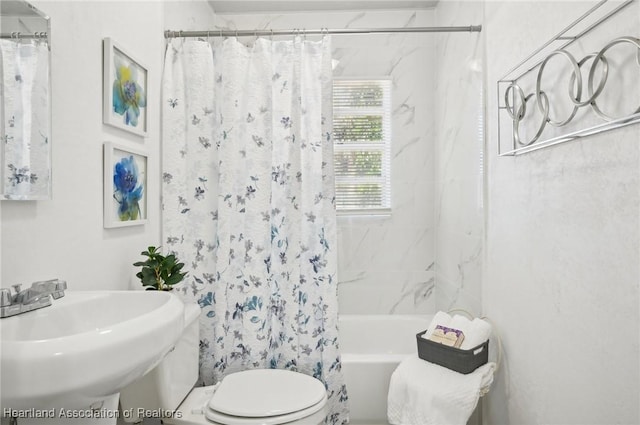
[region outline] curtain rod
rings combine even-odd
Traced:
[[[9,33],[0,33],[0,39],[47,39],[48,36],[47,32],[24,33],[18,32],[13,32]]]
[[[177,31],[167,30],[164,32],[165,38],[184,38],[199,37],[203,38],[212,37],[267,36],[298,35],[338,35],[361,34],[405,33],[424,33],[447,32],[481,32],[482,25],[472,25],[470,26],[432,27],[413,27],[391,28],[363,28],[329,29],[325,28],[321,29],[299,29],[277,30],[266,29],[254,30],[229,30],[191,31]]]

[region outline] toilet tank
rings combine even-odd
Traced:
[[[192,389],[198,379],[199,359],[199,315],[201,310],[197,304],[185,304],[184,320],[185,326],[182,337],[178,341],[175,346],[155,368],[141,378],[135,381],[123,389],[120,394],[120,404],[122,412],[122,418],[127,422],[139,422],[144,416],[143,410],[155,411],[172,411],[176,409]]]

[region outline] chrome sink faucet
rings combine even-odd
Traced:
[[[0,289],[0,318],[8,317],[49,306],[51,305],[51,298],[56,299],[64,296],[64,292],[67,288],[66,281],[55,279],[35,282],[29,288],[22,290],[20,285],[13,285],[15,293],[13,295],[10,289]]]

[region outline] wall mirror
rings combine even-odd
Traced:
[[[27,2],[20,0],[1,0],[0,5],[0,189],[0,200],[39,200],[51,198],[51,124],[50,91],[50,18]]]

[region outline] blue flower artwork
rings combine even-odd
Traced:
[[[138,127],[138,122],[141,112],[141,108],[146,107],[146,95],[144,87],[144,83],[140,84],[144,76],[139,71],[135,63],[127,63],[124,57],[116,56],[114,60],[115,71],[115,75],[112,88],[113,104],[113,112],[119,115],[123,116],[123,121],[126,126]]]
[[[113,112],[123,116],[124,124],[136,127],[138,124],[138,117],[140,117],[140,108],[147,106],[147,98],[144,89],[137,81],[137,69],[132,65],[128,66],[119,61],[116,62],[115,77],[113,84]]]
[[[103,39],[103,122],[129,132],[146,137],[148,124],[147,107],[149,93],[147,68],[134,58],[112,39],[108,37]]]
[[[141,216],[141,212],[140,203],[144,194],[144,183],[140,176],[138,165],[133,155],[130,155],[123,158],[113,166],[113,188],[114,190],[113,197],[118,204],[118,216],[120,221],[138,220]]]

